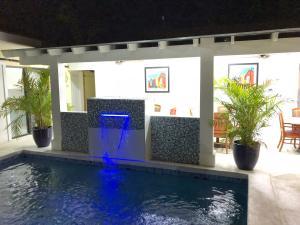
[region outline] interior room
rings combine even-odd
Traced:
[[[300,78],[299,68],[300,62],[300,53],[281,53],[279,54],[270,54],[248,55],[226,56],[219,56],[214,58],[214,79],[216,80],[226,77],[233,78],[235,69],[241,69],[254,68],[254,82],[260,84],[270,80],[271,84],[268,89],[269,94],[278,94],[279,98],[282,102],[280,106],[280,111],[282,111],[284,119],[289,120],[292,115],[292,109],[299,107],[300,101],[299,97],[300,89]],[[276,113],[269,122],[270,126],[263,129],[261,137],[267,148],[271,150],[278,151],[277,146],[280,136],[280,127],[279,118]],[[214,105],[214,113],[222,111],[222,107],[215,100]],[[293,146],[288,144],[283,146],[283,149],[290,151],[295,151]],[[219,91],[215,91],[214,96],[217,98],[222,98]]]
[[[153,60],[121,61],[98,62],[84,63],[71,63],[65,66],[66,102],[68,111],[86,111],[86,99],[90,97],[103,98],[146,99],[146,114],[150,115],[163,116],[199,117],[200,111],[200,57],[192,57],[190,58],[157,59]],[[151,76],[155,76],[156,73],[164,73],[164,88],[151,88],[150,85]],[[82,74],[91,78],[87,81]]]

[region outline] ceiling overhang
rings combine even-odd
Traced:
[[[59,56],[65,54],[70,54],[78,55],[83,54],[89,52],[98,52],[102,54],[113,51],[120,50],[136,51],[137,49],[146,48],[154,48],[163,49],[174,46],[185,45],[197,47],[208,40],[210,40],[210,44],[213,44],[221,42],[228,42],[233,45],[238,42],[256,40],[269,39],[275,42],[282,38],[289,38],[300,37],[300,28],[289,28],[287,29],[267,30],[250,32],[236,33],[220,34],[185,37],[172,38],[168,39],[145,40],[130,42],[122,42],[106,43],[85,45],[67,46],[44,48],[17,49],[11,50],[3,50],[2,52],[4,56],[8,58],[15,57],[22,57],[51,56]]]

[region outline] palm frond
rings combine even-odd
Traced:
[[[35,125],[36,127],[40,127],[42,128],[51,126],[52,122],[51,113],[51,103],[50,80],[50,74],[49,70],[39,69],[41,70],[34,70],[27,67],[24,71],[22,79],[17,82],[16,87],[24,90],[25,95],[20,97],[13,97],[9,98],[2,104],[0,113],[0,117],[5,117],[12,112],[18,112],[27,113],[34,117]],[[12,121],[10,125],[12,127],[12,131],[18,133],[20,126],[19,119],[21,118],[17,117],[16,121]]]
[[[19,113],[20,115],[8,124],[6,128],[9,129],[7,128],[11,127],[11,130],[15,137],[16,136],[20,136],[21,134],[22,125],[23,119],[27,116],[23,113]]]
[[[242,84],[235,80],[223,79],[215,82],[215,88],[219,89],[225,94],[228,99],[224,99],[216,98],[216,100],[226,108],[228,112],[228,117],[231,123],[229,130],[229,134],[230,138],[239,138],[242,144],[253,145],[257,138],[261,129],[267,126],[269,120],[278,109],[281,102],[278,99],[278,95],[266,95],[266,91],[268,87],[271,83],[271,81],[267,81],[261,85],[256,85]]]

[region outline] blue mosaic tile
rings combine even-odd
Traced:
[[[165,169],[153,167],[148,167],[141,165],[143,164],[137,165],[115,164],[120,169],[135,171],[148,172],[158,174],[162,174],[178,176],[184,176],[193,177],[194,179],[211,180],[240,183],[248,183],[247,177],[243,178],[238,178],[230,176],[231,172],[224,172],[224,175],[210,174],[206,172],[188,172],[179,170],[171,169]],[[76,163],[90,166],[103,167],[103,163],[98,161],[92,160],[73,159],[52,155],[34,154],[26,153],[19,154],[0,160],[0,169],[10,165],[14,165],[15,163],[22,162],[22,158],[42,159],[46,159],[58,161],[63,161],[72,163]],[[219,172],[207,170],[211,173],[217,173]]]
[[[19,160],[22,155],[22,153],[16,153],[18,154],[14,154],[8,157],[7,157],[0,159],[0,169],[1,169],[15,163],[18,159]]]
[[[151,117],[150,121],[151,127],[151,139],[152,159],[155,160],[171,162],[191,164],[199,164],[199,145],[200,123],[199,118],[168,117]]]
[[[145,111],[145,101],[143,100],[114,99],[88,99],[87,103],[88,113],[88,127],[91,128],[101,128],[99,127],[112,128],[123,129],[124,127],[125,118],[114,118],[107,117],[105,118],[99,116],[102,114],[112,113],[119,114],[125,114],[129,116],[128,119],[127,130],[137,130],[145,128],[145,117],[144,119]]]
[[[87,165],[94,166],[98,166],[102,167],[103,166],[102,162],[93,160],[76,159],[63,157],[54,155],[50,155],[34,154],[26,153],[21,156],[23,158],[41,159],[43,159],[47,158],[51,160],[60,161],[75,163]]]
[[[62,149],[63,151],[84,152],[88,153],[88,118],[87,113],[83,112],[82,113],[76,112],[61,112],[61,116],[62,138]]]

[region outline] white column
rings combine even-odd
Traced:
[[[6,99],[7,93],[7,88],[5,88],[5,72],[6,68],[5,64],[4,64],[0,62],[0,106],[3,104]],[[9,132],[7,128],[6,130],[7,123],[8,125],[7,117],[5,118],[0,118],[0,143],[5,143],[9,141],[10,139]]]
[[[59,64],[55,62],[50,65],[51,83],[52,108],[53,126],[53,132],[54,138],[52,141],[52,150],[61,150],[61,116],[60,112],[62,111],[66,111],[67,106],[66,105],[65,83],[64,80],[64,66],[63,64]]]
[[[201,56],[201,63],[200,86],[200,139],[199,137],[200,145],[200,162],[199,162],[201,166],[211,166],[211,167],[215,166],[215,158],[213,146],[213,129],[211,124],[213,117],[213,79],[214,75],[213,74],[214,58],[212,53],[208,53]]]

